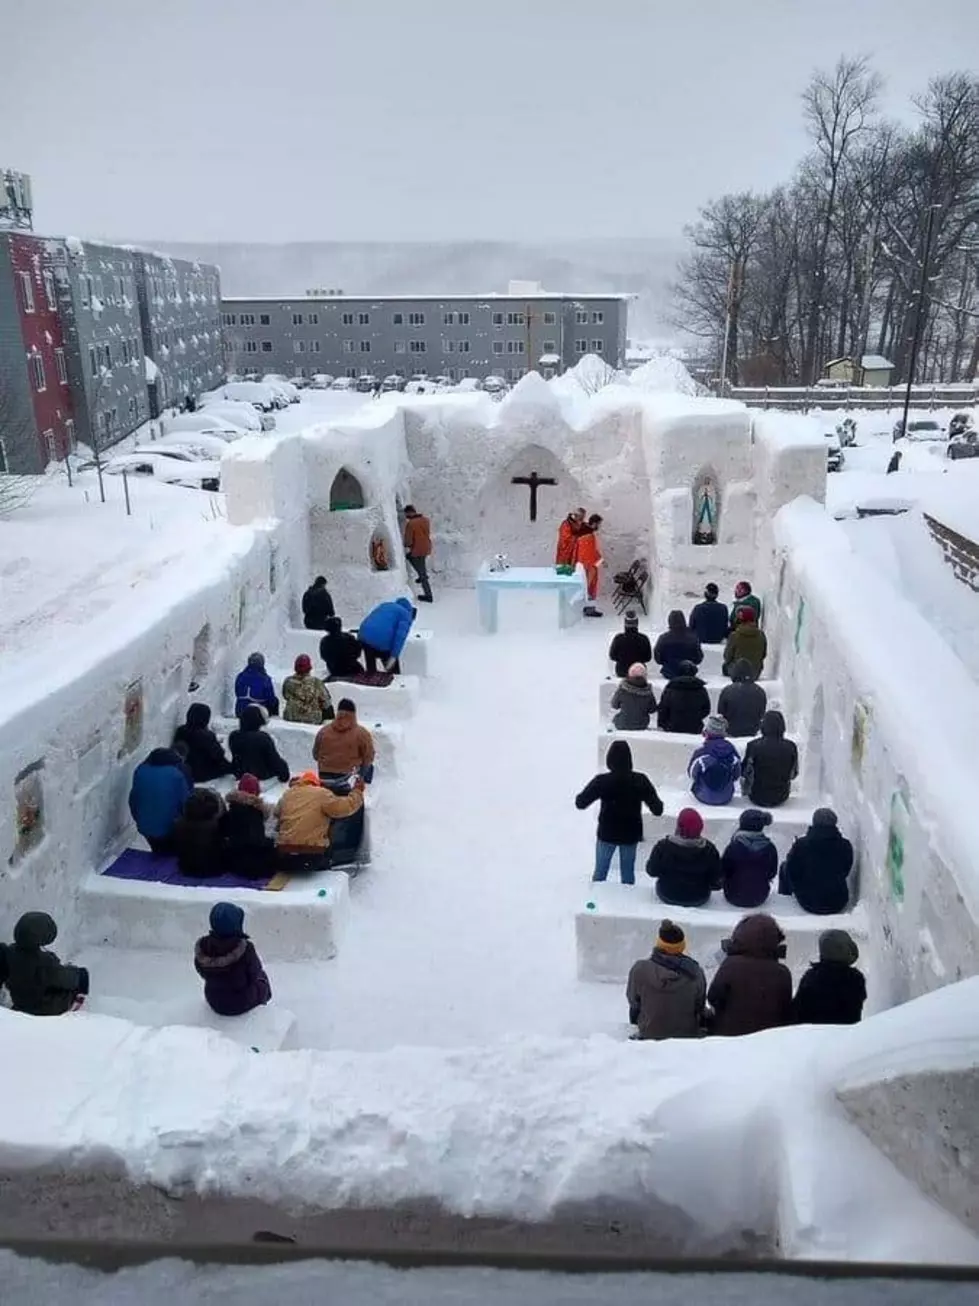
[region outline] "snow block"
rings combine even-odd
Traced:
[[[634,961],[650,954],[660,921],[666,917],[681,925],[687,936],[687,952],[707,969],[714,969],[720,958],[721,941],[730,936],[736,924],[750,912],[730,906],[719,892],[713,894],[710,904],[701,908],[672,907],[657,900],[650,880],[632,887],[610,882],[589,885],[587,901],[594,906],[584,906],[575,916],[578,979],[585,980],[624,983]],[[787,949],[786,962],[797,979],[818,955],[818,936],[829,928],[844,928],[860,943],[869,937],[865,908],[860,903],[850,912],[832,916],[813,916],[803,912],[794,899],[773,894],[761,909],[775,917],[785,933]]]
[[[165,1002],[143,1002],[127,998],[101,997],[96,995],[89,998],[79,1015],[106,1015],[126,1019],[136,1025],[153,1028],[177,1026],[210,1029],[240,1045],[258,1052],[267,1052],[293,1049],[299,1046],[297,1033],[298,1023],[293,1012],[272,1003],[240,1016],[231,1018],[219,1016],[210,1009],[201,997]]]
[[[82,884],[79,896],[78,940],[81,947],[106,945],[121,948],[187,951],[189,964],[194,941],[204,931],[211,905],[224,899],[236,902],[245,909],[248,931],[263,959],[289,961],[330,959],[336,955],[349,912],[349,887],[347,875],[328,871],[308,878],[292,878],[281,891],[216,889],[196,885],[172,886],[117,880],[92,872]]]
[[[324,632],[291,627],[283,631],[280,660],[283,665],[291,666],[299,655],[306,654],[311,658],[318,674],[322,673],[322,664],[319,657],[319,645]],[[429,652],[433,635],[433,631],[413,629],[410,633],[400,660],[405,676],[424,677],[429,674]]]
[[[433,638],[433,631],[412,629],[401,655],[400,661],[403,672],[406,676],[428,677],[431,673],[430,662],[430,654]]]
[[[599,712],[603,719],[612,716],[611,700],[621,680],[613,675],[609,675],[599,685]],[[783,690],[781,680],[762,680],[758,682],[768,695],[768,708],[782,710],[783,698]],[[710,698],[712,710],[716,711],[720,692],[731,683],[727,677],[720,675],[706,675],[704,679]],[[649,681],[659,702],[667,683],[664,679],[657,677]]]
[[[738,795],[726,806],[710,806],[697,803],[689,789],[664,789],[657,790],[664,805],[664,815],[657,818],[646,810],[643,815],[644,842],[654,842],[667,835],[674,833],[676,817],[682,808],[691,808],[699,812],[704,822],[704,837],[713,841],[721,852],[738,827],[741,813],[753,805]],[[786,855],[794,839],[802,835],[810,824],[815,807],[822,805],[811,798],[793,796],[780,807],[772,809],[773,822],[765,831],[775,844],[781,858]]]
[[[349,698],[354,702],[360,722],[370,728],[377,722],[401,721],[411,718],[415,713],[421,697],[421,683],[417,676],[402,675],[397,677],[386,687],[363,685],[344,681],[330,682],[327,686],[334,705],[342,698]],[[291,673],[291,663],[288,671],[281,668],[270,669],[270,674],[279,691],[286,675]],[[233,693],[229,705],[229,711],[233,712],[234,700]]]
[[[313,743],[320,727],[274,719],[269,722],[267,729],[274,738],[280,753],[294,774],[315,768],[312,756]],[[398,775],[397,756],[403,742],[402,728],[397,725],[384,725],[380,721],[358,712],[358,719],[371,733],[375,747],[377,780]]]
[[[690,784],[687,774],[687,767],[694,751],[703,744],[703,736],[671,733],[656,730],[638,731],[618,731],[609,727],[598,733],[597,748],[597,762],[600,770],[605,769],[605,759],[610,744],[617,738],[629,743],[635,769],[646,773],[658,789],[665,787],[682,789]],[[750,739],[733,738],[732,742],[743,759],[745,748]],[[800,773],[803,770],[800,749]]]

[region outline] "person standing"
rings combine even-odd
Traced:
[[[422,590],[419,601],[432,602],[433,598],[428,573],[428,560],[432,552],[430,520],[409,503],[405,509],[406,522],[404,532],[404,539],[407,561],[415,573]]]
[[[173,835],[175,824],[193,787],[176,753],[171,749],[155,748],[134,770],[129,798],[129,808],[137,829],[156,855],[169,856],[174,852]]]
[[[665,918],[661,923],[651,956],[637,961],[630,970],[626,990],[630,1023],[638,1028],[632,1037],[638,1040],[699,1037],[704,1032],[706,991],[706,980],[702,969],[694,959],[686,955],[686,938],[682,928]]]
[[[573,566],[575,561],[575,547],[578,534],[585,517],[585,509],[580,507],[568,514],[559,527],[555,559],[555,565],[560,566]]]
[[[333,600],[327,588],[327,579],[321,575],[316,577],[312,585],[303,594],[301,602],[305,629],[325,630],[327,620],[335,615]]]
[[[599,533],[603,520],[599,514],[593,514],[580,527],[575,543],[575,563],[581,563],[586,573],[588,603],[582,611],[585,616],[598,618],[603,615],[595,605],[599,588],[599,569],[603,563],[603,557],[599,540]]]
[[[736,584],[734,591],[734,602],[731,609],[731,625],[732,631],[736,625],[738,609],[747,606],[753,610],[755,623],[761,626],[762,608],[760,599],[754,594],[750,582],[746,581],[741,581]]]
[[[585,810],[596,801],[600,802],[593,881],[606,881],[614,853],[618,849],[622,884],[635,884],[635,861],[638,844],[643,840],[642,807],[644,803],[656,817],[663,813],[663,804],[649,778],[643,773],[634,771],[631,749],[626,741],[616,740],[610,745],[606,757],[607,772],[595,776],[574,799],[577,810]]]

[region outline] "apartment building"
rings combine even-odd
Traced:
[[[150,362],[146,369],[151,416],[158,416],[166,407],[214,387],[224,379],[220,316],[220,275],[217,266],[172,258],[159,254],[136,250],[135,254],[137,289],[140,311],[143,351]]]
[[[310,376],[323,372],[335,375],[445,375],[454,380],[495,374],[514,381],[532,368],[552,375],[572,366],[586,353],[595,353],[617,368],[625,362],[629,294],[553,294],[537,290],[503,295],[352,296],[311,294],[301,297],[234,297],[222,299],[222,324],[226,370],[235,373],[255,371]]]

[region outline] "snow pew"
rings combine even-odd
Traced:
[[[680,789],[658,788],[659,795],[664,805],[664,814],[658,818],[646,810],[643,814],[643,841],[651,843],[674,832],[677,814],[684,808],[692,808],[700,814],[704,823],[704,837],[712,841],[721,852],[737,829],[741,813],[753,806],[738,794],[730,803],[723,806],[711,806],[697,803],[688,787]],[[793,795],[784,805],[770,810],[774,821],[765,831],[778,848],[780,858],[785,856],[795,838],[801,836],[809,826],[814,809],[821,804],[812,797]]]
[[[325,632],[291,627],[285,630],[282,637],[280,661],[285,665],[292,665],[296,657],[305,653],[312,659],[315,668],[323,668],[319,655],[319,644]],[[423,678],[430,674],[430,652],[433,636],[432,630],[411,630],[400,659],[400,663],[405,676]]]
[[[651,729],[646,731],[618,731],[609,727],[599,732],[597,740],[597,763],[599,770],[605,770],[607,749],[614,740],[621,739],[629,744],[635,769],[646,773],[657,788],[678,789],[688,788],[687,766],[695,750],[703,744],[703,736],[666,732]],[[749,738],[732,738],[732,743],[743,760]],[[800,746],[800,775],[804,771],[803,750]],[[798,790],[800,782],[796,781],[794,787]],[[774,816],[778,809],[773,809]]]
[[[158,1002],[137,1001],[132,999],[95,995],[87,999],[80,1016],[98,1015],[111,1016],[131,1021],[134,1025],[152,1028],[177,1026],[213,1030],[245,1048],[258,1052],[268,1052],[294,1049],[299,1046],[297,1034],[298,1023],[295,1014],[273,1002],[240,1016],[230,1018],[217,1015],[207,1006],[199,992],[196,997],[176,998]]]
[[[604,719],[612,714],[611,701],[615,691],[620,683],[620,678],[610,675],[600,682],[599,691],[599,715]],[[726,677],[719,675],[704,675],[704,679],[710,698],[712,711],[716,711],[719,697],[722,690],[732,682]],[[758,683],[765,690],[768,697],[768,709],[781,709],[783,698],[782,681],[761,679]],[[661,699],[667,683],[663,678],[650,678],[650,684],[656,696],[657,702]]]

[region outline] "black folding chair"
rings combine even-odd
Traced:
[[[615,588],[613,595],[613,605],[617,613],[621,613],[633,603],[638,603],[645,615],[647,610],[645,593],[649,582],[649,571],[645,560],[637,559],[632,563],[627,571],[618,573],[613,578]]]

